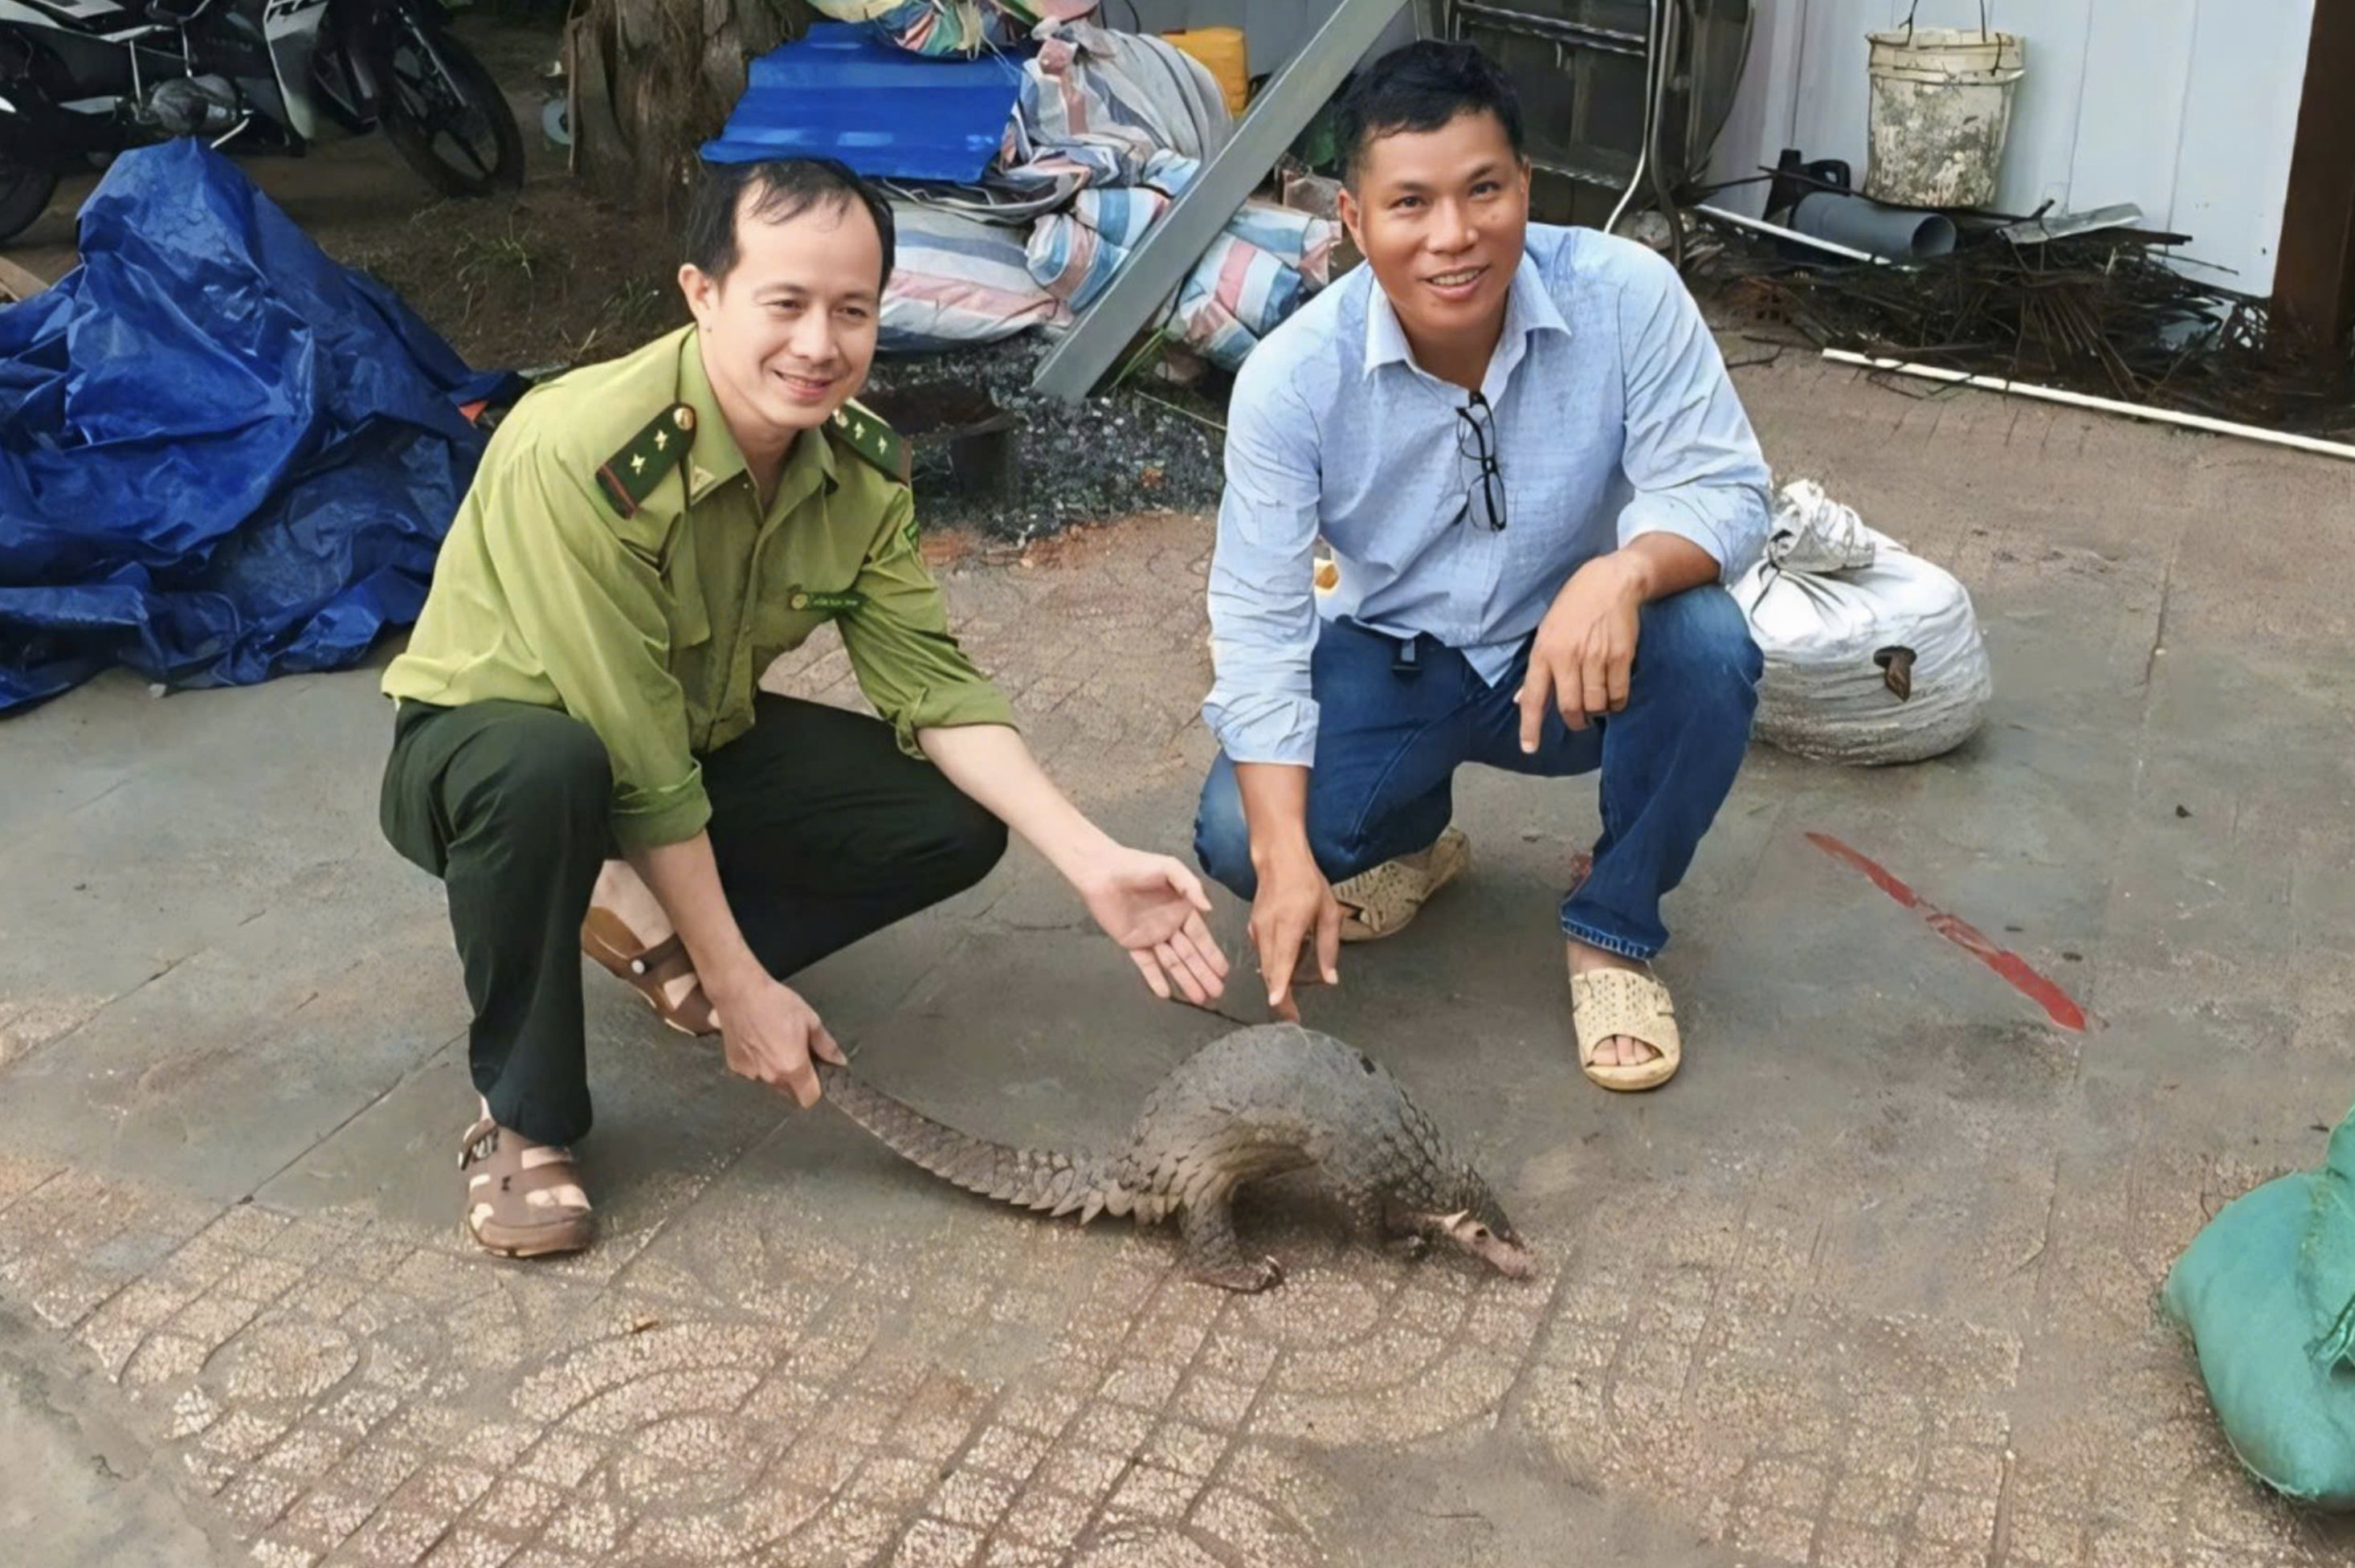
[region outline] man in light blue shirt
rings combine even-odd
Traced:
[[[1468,762],[1549,778],[1600,770],[1603,827],[1590,871],[1561,904],[1574,1029],[1587,1076],[1612,1090],[1648,1089],[1674,1074],[1682,1055],[1668,994],[1647,966],[1668,940],[1658,901],[1678,882],[1736,777],[1748,739],[1762,658],[1724,583],[1761,548],[1768,515],[1768,473],[1706,324],[1671,266],[1642,247],[1591,230],[1531,225],[1519,111],[1509,80],[1471,45],[1422,42],[1393,51],[1363,72],[1338,105],[1347,173],[1341,216],[1367,261],[1298,312],[1252,355],[1234,389],[1209,606],[1217,677],[1203,711],[1223,751],[1203,791],[1196,848],[1206,872],[1253,903],[1251,930],[1275,1009],[1293,1017],[1295,965],[1336,982],[1339,942],[1390,934],[1467,862],[1468,841],[1451,826],[1453,773]],[[1322,606],[1312,574],[1320,537],[1338,569]]]

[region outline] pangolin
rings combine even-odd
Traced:
[[[941,1124],[834,1065],[818,1065],[826,1098],[900,1156],[969,1191],[1057,1217],[1076,1212],[1083,1224],[1102,1211],[1151,1224],[1174,1217],[1180,1229],[1183,1265],[1194,1279],[1233,1290],[1262,1291],[1284,1277],[1274,1258],[1245,1256],[1232,1224],[1231,1198],[1247,1182],[1313,1167],[1343,1208],[1359,1241],[1398,1239],[1416,1252],[1442,1239],[1515,1278],[1530,1274],[1532,1258],[1481,1175],[1452,1151],[1436,1126],[1386,1069],[1338,1040],[1290,1023],[1241,1028],[1211,1042],[1173,1069],[1149,1095],[1117,1152],[1044,1152],[994,1144]]]

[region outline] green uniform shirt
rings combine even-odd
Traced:
[[[919,729],[1013,721],[1009,708],[948,634],[943,601],[920,554],[902,445],[879,421],[853,404],[830,426],[798,438],[766,514],[712,393],[691,326],[618,360],[581,368],[532,390],[497,428],[440,553],[429,597],[405,652],[387,668],[384,693],[446,707],[499,699],[559,708],[594,729],[612,759],[614,835],[629,849],[686,840],[704,829],[710,814],[697,759],[751,728],[758,679],[771,662],[835,620],[862,691],[913,757]]]

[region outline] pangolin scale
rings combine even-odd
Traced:
[[[1237,1290],[1261,1290],[1283,1277],[1274,1259],[1245,1257],[1232,1228],[1231,1198],[1244,1183],[1312,1167],[1346,1211],[1359,1240],[1447,1241],[1511,1275],[1527,1275],[1531,1261],[1490,1189],[1386,1069],[1337,1039],[1288,1023],[1241,1029],[1212,1041],[1172,1070],[1148,1096],[1122,1147],[1111,1153],[1041,1151],[999,1145],[945,1125],[830,1063],[818,1066],[826,1098],[892,1150],[934,1175],[985,1197],[1055,1217],[1077,1213],[1083,1224],[1103,1212],[1151,1224],[1175,1217],[1180,1228],[1185,1266],[1199,1280]]]

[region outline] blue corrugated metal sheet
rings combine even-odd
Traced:
[[[928,59],[899,49],[858,24],[825,23],[752,62],[746,90],[719,136],[701,149],[704,158],[719,163],[794,156],[833,156],[868,176],[972,183],[979,180],[997,150],[1016,103],[1021,73],[1018,59],[999,54],[968,61]]]

